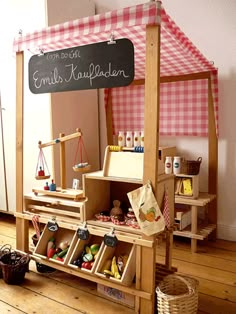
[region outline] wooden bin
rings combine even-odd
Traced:
[[[127,286],[131,285],[135,276],[136,271],[135,258],[135,245],[130,243],[119,241],[116,247],[110,247],[105,245],[97,266],[95,272],[96,275],[111,281],[122,284]],[[113,277],[108,277],[102,273],[105,264],[108,259],[112,260],[113,256],[116,256],[116,261],[119,255],[128,255],[128,259],[123,272],[120,279],[117,279]]]
[[[199,195],[199,175],[190,175],[182,174],[178,174],[176,175],[175,184],[175,195],[179,195],[179,196],[188,198],[197,199]],[[190,181],[191,189],[192,190],[190,194],[186,194],[184,191],[184,180],[188,180]]]
[[[79,239],[77,240],[73,251],[70,257],[68,264],[68,266],[73,268],[79,271],[91,273],[94,273],[100,257],[102,250],[103,252],[104,245],[103,241],[103,237],[98,236],[90,234],[88,239],[87,240],[83,240]],[[99,244],[100,246],[100,248],[97,254],[96,253],[96,257],[94,260],[93,265],[91,269],[87,269],[82,267],[79,267],[73,264],[75,260],[77,260],[80,255],[81,255],[85,248],[85,246],[90,246],[93,244]]]
[[[67,265],[70,256],[73,250],[75,243],[76,238],[76,234],[75,231],[60,227],[57,231],[50,231],[46,225],[40,238],[37,244],[33,253],[33,255],[40,257],[42,259],[46,259],[59,264]],[[63,241],[67,241],[70,245],[66,255],[64,259],[64,261],[59,261],[55,259],[47,257],[47,247],[49,239],[53,237],[55,240],[55,245],[57,248],[59,244]]]

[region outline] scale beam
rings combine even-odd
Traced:
[[[61,137],[58,138],[50,141],[46,143],[42,143],[41,141],[38,142],[38,146],[39,148],[43,148],[49,146],[55,145],[59,143],[67,141],[75,138],[83,136],[82,135],[82,133],[80,129],[77,129],[77,132],[76,132],[72,134]]]

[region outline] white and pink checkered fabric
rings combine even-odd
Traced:
[[[170,83],[162,83],[160,87],[160,135],[204,136],[208,136],[208,81],[206,80],[189,81],[185,81]],[[141,85],[137,86],[131,86],[111,89],[112,101],[112,110],[113,128],[114,134],[118,134],[119,130],[128,131],[144,130],[144,86]],[[215,88],[215,93],[217,96],[217,75],[214,81],[213,78],[213,88]],[[215,113],[219,112],[217,107]],[[105,96],[105,102],[108,100]]]
[[[200,52],[170,18],[162,7],[160,1],[154,1],[132,7],[121,9],[60,24],[27,34],[18,36],[14,41],[14,51],[17,52],[25,50],[29,50],[35,54],[42,50],[46,52],[99,42],[108,41],[112,33],[117,38],[128,38],[133,42],[135,54],[135,79],[141,79],[145,77],[145,67],[146,25],[161,24],[161,76],[168,76],[211,71],[213,96],[217,131],[218,129],[218,94],[217,69]],[[167,83],[161,85],[161,112],[160,133],[167,135],[190,135],[207,136],[207,114],[207,80],[196,80],[191,82]],[[113,101],[113,120],[114,134],[121,130],[143,130],[143,114],[144,94],[143,87],[129,87],[112,89]]]

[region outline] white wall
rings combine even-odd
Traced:
[[[44,1],[40,0],[20,0],[8,0],[1,3],[0,16],[0,39],[1,43],[0,56],[0,86],[2,97],[2,106],[6,109],[3,113],[3,121],[5,142],[6,164],[9,205],[9,210],[14,211],[16,207],[15,192],[15,155],[16,139],[15,123],[16,119],[15,110],[15,74],[16,70],[15,61],[15,55],[12,50],[13,46],[13,39],[18,33],[20,29],[25,33],[45,26],[45,12]],[[38,139],[44,141],[50,139],[49,117],[45,117],[42,113],[49,110],[48,95],[35,96],[29,92],[27,77],[27,66],[25,72],[25,125],[24,132],[25,136],[24,145],[24,175],[25,173],[24,188],[25,192],[31,191],[33,186],[38,182],[34,179],[38,155],[38,147],[37,149]],[[27,52],[25,56],[26,66],[28,59],[32,56],[32,52]],[[1,204],[0,210],[4,210],[4,204]],[[50,164],[50,155],[49,153],[47,162]],[[2,173],[2,167],[0,171]]]
[[[236,8],[236,0],[230,0],[224,1],[220,0],[163,0],[162,2],[165,9],[176,23],[205,56],[209,60],[214,61],[215,65],[219,70],[219,125],[220,129],[219,142],[218,197],[218,238],[232,240],[236,240],[236,203],[234,198],[236,183],[236,127],[235,123],[236,111],[235,101],[236,97]],[[161,144],[172,144],[176,145],[179,151],[187,157],[190,156],[194,157],[203,156],[203,161],[201,168],[201,178],[200,183],[202,191],[207,189],[207,140],[204,138],[161,138]],[[99,13],[115,9],[143,3],[146,2],[141,0],[95,0],[96,8],[96,12]]]

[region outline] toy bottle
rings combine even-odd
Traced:
[[[141,147],[144,147],[144,131],[141,131]]]
[[[141,145],[140,136],[140,132],[136,131],[134,133],[134,147],[137,147]]]
[[[133,139],[132,132],[131,131],[127,131],[126,138],[126,147],[133,147]]]
[[[166,157],[165,164],[165,174],[171,174],[172,172],[172,157],[168,157],[170,156]]]
[[[123,131],[119,131],[118,134],[118,146],[122,147],[125,146],[125,136]]]
[[[177,156],[174,157],[173,166],[173,173],[175,174],[179,174],[181,170],[181,157]]]

